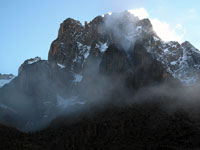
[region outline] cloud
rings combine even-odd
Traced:
[[[146,9],[142,8],[138,8],[129,10],[128,11],[136,16],[140,17],[138,18],[141,19],[148,18],[149,16],[148,11],[147,13]]]
[[[185,34],[185,30],[182,25],[183,24],[177,24],[177,25],[173,27],[168,23],[160,20],[156,18],[151,18],[149,14],[146,9],[142,8],[135,8],[137,9],[127,10],[134,15],[139,17],[139,19],[149,18],[150,19],[153,26],[154,30],[161,39],[165,41],[175,41],[182,42],[183,38]]]
[[[159,20],[157,19],[150,19],[152,23],[154,30],[161,39],[165,41],[175,41],[182,42],[182,40],[184,36],[185,32],[181,24],[177,24],[175,27],[171,27],[170,24],[167,23]]]

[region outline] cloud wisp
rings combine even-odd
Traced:
[[[138,16],[139,19],[149,18],[150,19],[153,26],[154,30],[161,39],[165,41],[175,41],[182,42],[186,31],[182,25],[183,24],[178,24],[174,27],[173,27],[168,23],[160,20],[156,18],[151,18],[151,17],[145,8],[138,8],[129,10],[127,10],[131,13],[136,16]]]

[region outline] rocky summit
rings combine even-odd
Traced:
[[[82,24],[78,21],[71,18],[66,19],[60,25],[57,38],[52,43],[48,55],[48,60],[43,60],[39,57],[32,58],[27,60],[19,67],[18,74],[11,82],[0,88],[0,135],[1,133],[0,147],[5,148],[11,148],[15,145],[20,149],[49,149],[53,148],[64,149],[146,149],[144,148],[173,149],[196,148],[200,146],[198,140],[200,133],[198,103],[192,105],[199,100],[199,96],[198,92],[199,86],[198,82],[200,73],[200,51],[187,41],[183,43],[179,43],[175,41],[164,42],[155,32],[149,19],[140,19],[126,11],[125,12],[108,14],[98,16],[88,23]],[[13,134],[12,141],[12,147],[7,140],[11,134]],[[35,133],[22,133],[31,131]],[[40,137],[40,141],[35,140]],[[3,145],[1,141],[5,141]]]

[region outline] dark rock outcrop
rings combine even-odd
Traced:
[[[103,56],[102,61],[100,65],[100,73],[107,75],[117,74],[119,75],[129,71],[129,69],[130,69],[127,55],[124,50],[120,50],[119,48],[114,45],[112,45],[108,47],[108,48],[105,52]]]

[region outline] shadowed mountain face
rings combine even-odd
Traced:
[[[52,42],[48,56],[48,60],[42,60],[38,57],[27,60],[20,66],[18,76],[13,79],[10,83],[0,88],[0,123],[8,126],[15,127],[22,131],[35,131],[47,128],[43,131],[31,134],[22,133],[12,128],[11,132],[15,135],[12,140],[22,148],[26,149],[25,145],[35,145],[35,148],[48,149],[53,146],[63,149],[69,148],[73,149],[90,147],[95,149],[101,144],[102,148],[118,149],[129,149],[135,147],[142,149],[149,145],[153,148],[180,148],[181,143],[183,148],[195,148],[199,146],[198,137],[199,139],[199,113],[198,109],[199,103],[199,85],[193,84],[199,81],[200,61],[200,52],[192,46],[188,41],[181,44],[177,42],[165,42],[160,39],[153,30],[151,23],[148,19],[141,20],[127,12],[123,12],[110,15],[99,16],[83,26],[80,22],[70,18],[65,20],[60,26],[58,36],[56,40]],[[1,140],[7,140],[9,128],[2,126],[0,129],[1,135],[5,135]],[[37,137],[40,137],[44,143],[37,142]],[[56,138],[56,143],[52,142],[51,136]],[[5,149],[8,143],[1,146]],[[18,138],[24,139],[18,143]],[[177,133],[172,133],[177,129]],[[45,143],[52,143],[49,145]]]

